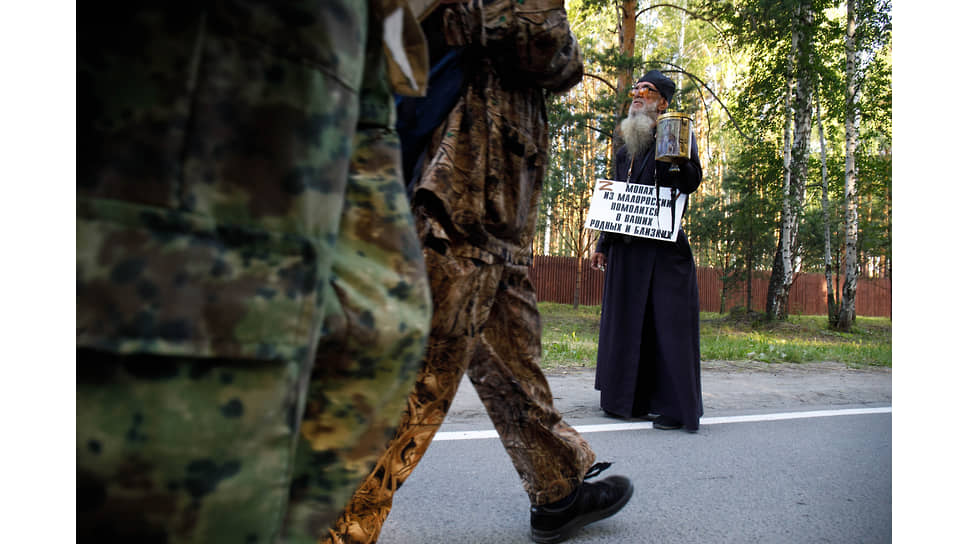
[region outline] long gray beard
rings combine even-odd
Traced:
[[[646,112],[637,112],[629,116],[620,123],[620,129],[627,149],[631,157],[635,157],[642,156],[653,144],[655,137],[654,130],[656,122],[655,118]]]

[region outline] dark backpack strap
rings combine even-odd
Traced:
[[[426,96],[418,97],[396,96],[397,114],[397,130],[400,136],[404,179],[408,187],[408,194],[412,194],[412,187],[415,183],[416,166],[424,151],[434,130],[444,121],[459,99],[464,88],[465,70],[463,59],[463,48],[448,51],[431,69]]]

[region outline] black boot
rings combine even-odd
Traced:
[[[592,483],[584,482],[566,498],[550,504],[531,507],[531,536],[533,541],[544,544],[561,542],[571,537],[582,527],[615,514],[627,503],[633,492],[633,487],[629,479],[623,476],[611,476],[601,481]],[[600,463],[593,466],[586,475],[586,479],[593,477],[609,466],[609,463]]]

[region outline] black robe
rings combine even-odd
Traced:
[[[607,233],[601,235],[597,250],[606,254],[606,274],[602,305],[595,388],[601,391],[601,407],[608,412],[625,417],[640,417],[650,413],[664,415],[682,422],[687,430],[696,430],[703,412],[700,381],[699,302],[695,262],[685,233],[680,228],[676,242],[671,242]],[[654,147],[636,160],[630,178],[631,182],[653,185],[657,176],[660,186],[672,187],[686,194],[696,191],[702,179],[702,170],[695,141],[693,139],[690,160],[681,166],[679,174],[669,173],[669,163],[654,161]],[[627,181],[630,161],[625,146],[618,150],[614,180]]]

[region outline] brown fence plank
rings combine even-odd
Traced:
[[[570,304],[574,302],[577,264],[575,257],[536,256],[530,270],[530,277],[536,291],[538,300]],[[797,274],[791,290],[789,302],[789,314],[826,315],[826,282],[823,274]],[[857,285],[856,314],[862,316],[891,317],[892,284],[890,279],[879,278],[875,279],[860,279]],[[720,312],[722,292],[722,283],[718,269],[700,268],[696,271],[700,298],[700,310],[706,312]],[[604,281],[604,273],[590,269],[590,260],[583,258],[579,303],[583,305],[600,305]],[[752,282],[752,308],[761,312],[765,309],[769,274],[764,272],[754,272]],[[733,285],[726,294],[725,311],[738,306],[745,307],[747,286],[745,280]]]

